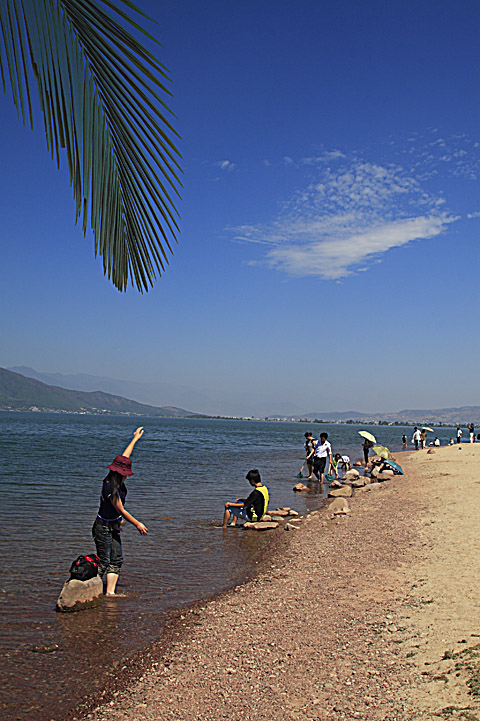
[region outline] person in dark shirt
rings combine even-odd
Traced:
[[[237,498],[235,502],[226,502],[222,529],[226,529],[228,525],[235,526],[238,518],[251,522],[259,521],[265,515],[268,505],[269,496],[267,487],[262,484],[260,473],[257,469],[252,469],[247,473],[246,478],[254,489],[246,499]]]
[[[308,479],[312,480],[313,476],[314,458],[314,448],[316,441],[313,437],[312,432],[306,432],[304,435],[306,440],[305,441],[304,446],[306,453],[306,458],[305,463],[308,469]]]
[[[120,527],[126,521],[132,523],[137,529],[141,535],[146,535],[148,531],[147,527],[131,515],[124,507],[127,491],[125,481],[127,477],[132,475],[130,456],[136,443],[143,436],[143,427],[139,427],[134,433],[132,439],[121,456],[117,456],[109,467],[109,473],[103,482],[99,509],[92,529],[92,533],[100,560],[99,574],[102,578],[106,571],[106,596],[116,596],[116,587],[123,560]]]

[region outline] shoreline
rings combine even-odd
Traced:
[[[257,574],[245,584],[180,610],[166,624],[162,637],[122,668],[101,698],[91,698],[66,718],[147,720],[272,719],[415,719],[446,718],[434,712],[452,707],[449,718],[478,718],[456,715],[456,709],[480,709],[478,699],[469,695],[468,668],[458,670],[460,660],[470,658],[480,637],[477,595],[478,570],[470,579],[474,586],[461,602],[462,616],[452,625],[451,612],[460,603],[443,592],[447,610],[425,592],[445,587],[444,560],[439,543],[445,526],[446,504],[457,505],[448,478],[470,478],[468,489],[480,487],[474,477],[480,454],[480,447],[461,444],[462,457],[457,446],[435,449],[434,453],[407,451],[401,457],[407,475],[396,478],[367,493],[361,491],[352,499],[350,515],[329,520],[327,506],[302,518],[300,530],[280,534],[279,544],[263,562]],[[450,532],[455,536],[464,513],[462,503],[460,516],[450,520]],[[452,647],[442,660],[441,644]],[[246,695],[249,699],[247,707],[240,702]],[[432,529],[441,535],[431,536]]]
[[[267,567],[275,557],[285,549],[291,539],[291,534],[282,533],[277,528],[275,533],[270,533],[270,540],[268,552],[255,569],[250,572],[243,582],[230,588],[192,602],[167,612],[159,637],[151,641],[139,651],[122,659],[115,667],[98,690],[87,694],[81,702],[60,717],[57,721],[82,721],[93,718],[92,713],[100,706],[108,706],[119,694],[126,684],[141,682],[146,673],[152,672],[173,645],[178,642],[179,637],[187,639],[195,623],[194,617],[200,615],[208,605],[222,600],[238,590],[254,582],[262,573],[268,573]],[[314,512],[319,513],[324,507]]]

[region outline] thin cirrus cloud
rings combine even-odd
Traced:
[[[289,157],[287,164],[308,170],[310,181],[285,204],[276,218],[266,225],[245,225],[230,229],[236,241],[252,243],[263,249],[263,259],[251,260],[250,264],[261,264],[295,277],[314,276],[330,280],[338,280],[368,269],[372,264],[380,261],[389,250],[438,236],[459,218],[446,209],[445,199],[439,192],[431,193],[426,188],[426,178],[432,175],[432,166],[438,160],[431,151],[423,156],[423,163],[418,163],[419,153],[414,159],[415,163],[383,162],[371,162],[358,155],[349,158],[339,149],[295,162]],[[464,154],[456,153],[454,157],[457,164],[452,174],[457,175]],[[429,173],[424,172],[427,165]]]
[[[222,170],[230,172],[234,171],[237,167],[236,163],[234,163],[228,160],[220,160],[222,161],[217,161],[215,164]]]

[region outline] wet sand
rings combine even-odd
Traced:
[[[357,492],[350,502],[351,514],[331,519],[327,508],[294,523],[299,529],[281,533],[274,556],[262,565],[257,578],[222,595],[185,610],[168,624],[162,640],[135,658],[117,674],[115,683],[69,718],[88,718],[97,721],[161,721],[172,719],[177,721],[315,719],[412,720],[433,719],[480,719],[480,633],[479,566],[480,444],[398,454],[406,473],[367,492]]]

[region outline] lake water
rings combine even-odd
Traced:
[[[322,495],[317,486],[307,495],[294,494],[292,488],[304,459],[303,433],[311,428],[317,438],[321,430],[327,430],[335,452],[347,452],[353,460],[361,457],[360,426],[195,419],[164,419],[0,412],[0,483],[3,512],[0,523],[1,593],[2,611],[0,622],[0,707],[3,719],[60,719],[82,694],[105,682],[106,674],[128,656],[160,636],[165,615],[174,609],[234,586],[250,575],[270,542],[268,535],[229,530],[226,535],[214,527],[222,520],[224,501],[247,495],[250,488],[244,477],[248,469],[258,467],[270,492],[270,508],[287,505],[302,513],[322,505]],[[127,509],[150,529],[148,537],[141,537],[129,523],[122,532],[125,562],[119,585],[126,598],[105,601],[102,607],[75,614],[56,614],[55,603],[72,561],[79,555],[95,551],[90,531],[98,506],[101,483],[113,458],[124,450],[138,424],[146,428],[132,455],[134,475],[128,482]],[[412,428],[378,427],[372,429],[380,442],[398,451],[404,431],[411,440]],[[437,429],[442,445],[452,436],[452,429]],[[32,649],[56,644],[59,648],[51,653],[37,653]]]

